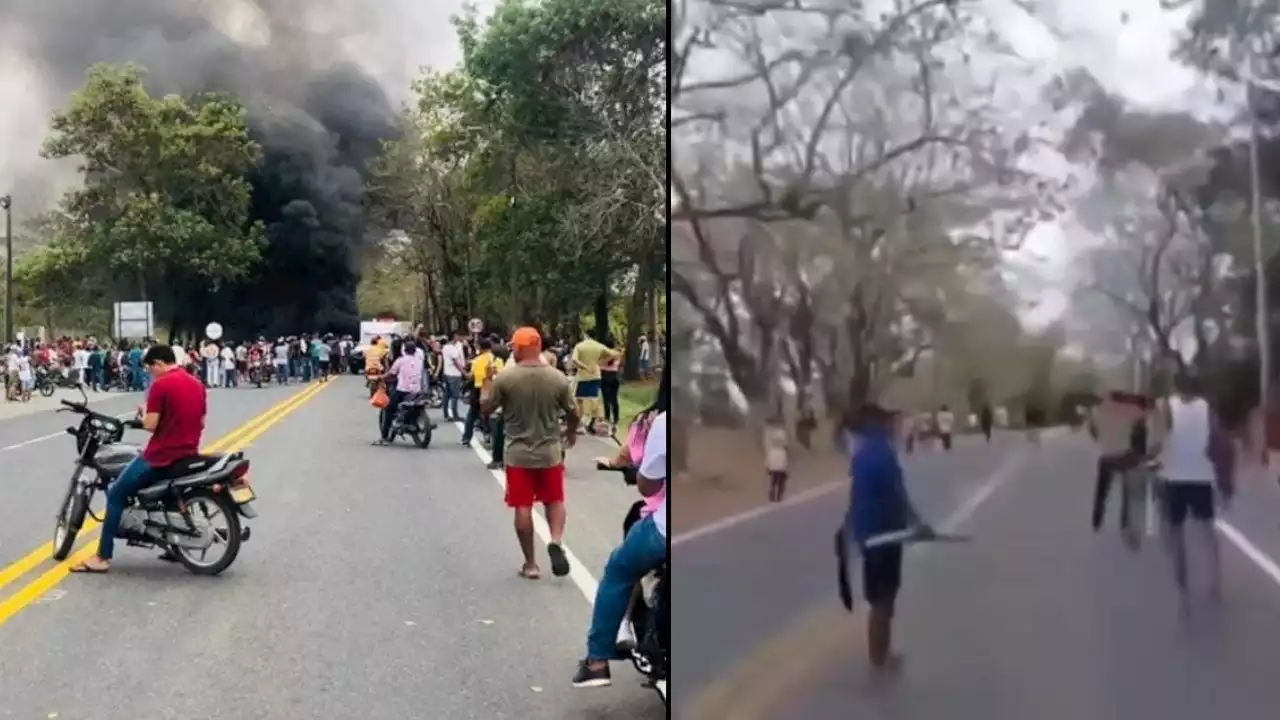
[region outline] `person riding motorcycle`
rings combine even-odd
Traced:
[[[389,402],[385,408],[381,417],[381,438],[383,442],[390,442],[393,423],[400,404],[410,395],[422,392],[424,367],[422,353],[418,351],[415,343],[410,339],[405,339],[401,347],[402,354],[392,365],[383,378],[389,389]],[[395,384],[391,385],[393,379]]]
[[[380,336],[375,336],[370,345],[364,351],[365,367],[365,375],[371,387],[375,385],[382,377],[386,369],[386,358],[388,354],[387,341]]]
[[[106,573],[110,566],[116,535],[129,498],[151,483],[157,471],[162,471],[185,459],[198,455],[207,409],[206,388],[200,379],[181,371],[172,347],[165,345],[153,345],[147,351],[142,362],[153,379],[147,394],[146,403],[138,407],[142,428],[153,433],[142,453],[125,467],[107,490],[106,511],[96,555],[71,568],[71,572]]]
[[[609,661],[615,658],[618,630],[626,614],[633,587],[649,572],[661,566],[667,559],[667,502],[665,494],[667,475],[667,412],[669,401],[669,386],[664,376],[655,408],[658,412],[650,424],[639,466],[637,487],[646,498],[662,494],[661,504],[648,515],[630,527],[622,544],[613,551],[599,580],[587,640],[587,655],[580,662],[572,681],[575,687],[584,688],[603,687],[611,684]]]

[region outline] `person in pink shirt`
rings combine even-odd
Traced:
[[[413,340],[404,340],[401,355],[392,365],[386,376],[395,383],[389,394],[389,402],[381,417],[381,434],[383,442],[390,442],[390,432],[398,405],[411,394],[423,392],[424,357]]]

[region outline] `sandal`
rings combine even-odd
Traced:
[[[523,578],[531,580],[536,580],[540,578],[540,569],[535,565],[529,565],[523,567],[518,571],[520,576]]]
[[[567,556],[562,546],[557,543],[548,543],[547,547],[548,553],[551,563],[553,574],[557,577],[563,577],[569,574],[571,569]]]
[[[87,561],[78,564],[69,568],[69,572],[73,573],[96,574],[105,574],[109,571],[109,567],[98,567],[89,565]]]

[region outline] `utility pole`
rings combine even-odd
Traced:
[[[5,282],[4,344],[14,341],[13,324],[13,294],[13,255],[12,232],[12,200],[11,195],[0,196],[0,209],[4,209],[5,217],[5,237],[6,259]]]

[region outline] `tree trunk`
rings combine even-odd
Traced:
[[[646,334],[649,340],[650,358],[650,366],[655,369],[664,367],[663,362],[661,345],[659,338],[661,323],[659,312],[659,289],[651,274],[651,279],[646,290],[647,296],[647,312],[648,326]]]
[[[594,326],[597,340],[605,344],[610,333],[608,277],[602,281],[602,287],[594,302]]]
[[[649,295],[648,287],[650,283],[649,274],[645,265],[640,265],[637,280],[627,310],[627,320],[624,352],[623,380],[630,382],[640,379],[639,364],[639,339],[642,333],[643,317],[646,301]]]

